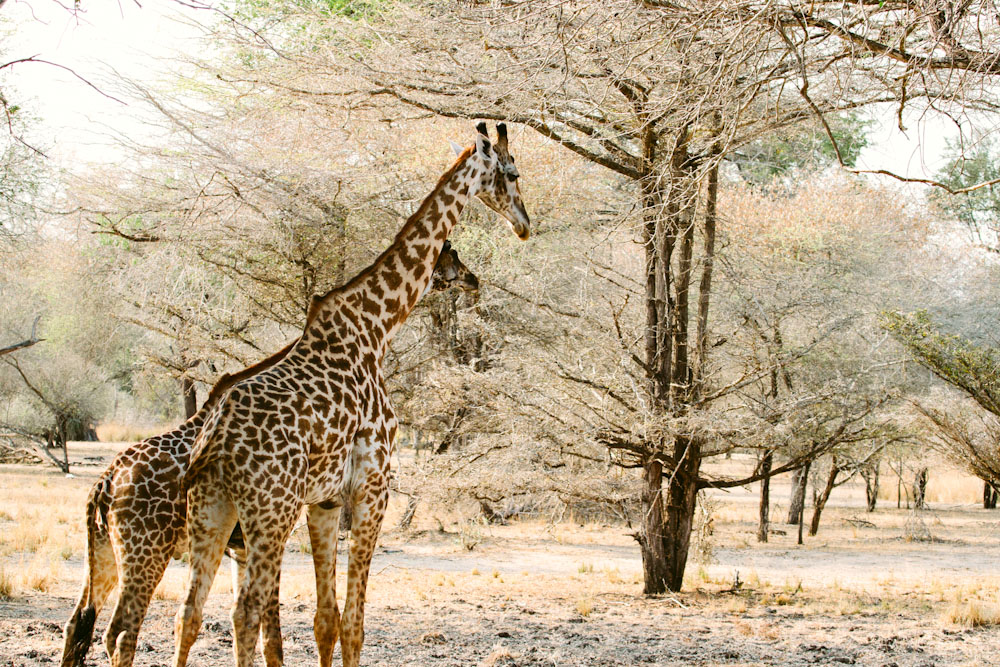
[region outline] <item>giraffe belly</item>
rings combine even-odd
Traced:
[[[351,475],[350,455],[329,461],[317,461],[317,465],[311,467],[308,476],[304,500],[305,504],[316,504],[323,501],[332,500],[339,503],[347,488]]]

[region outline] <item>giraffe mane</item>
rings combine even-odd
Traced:
[[[241,381],[253,376],[274,365],[284,358],[298,341],[297,338],[279,351],[256,363],[237,372],[224,374],[212,387],[206,400],[199,412],[210,407],[220,399],[225,392]]]
[[[414,223],[426,212],[435,196],[445,184],[474,152],[476,147],[472,146],[465,149],[445,173],[439,179],[433,190],[425,197],[416,211],[410,215],[398,232],[393,241],[371,264],[344,284],[334,288],[321,296],[314,296],[307,315],[306,323],[304,328],[308,328],[318,313],[323,302],[337,292],[355,287],[362,281],[371,275],[382,261],[411,228]]]

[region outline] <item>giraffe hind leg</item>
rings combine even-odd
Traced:
[[[200,631],[203,608],[229,538],[237,520],[235,508],[215,479],[206,474],[193,484],[188,494],[188,536],[190,547],[190,564],[188,590],[184,602],[178,610],[175,621],[175,640],[174,667],[182,667],[187,664],[188,654]]]
[[[263,658],[267,667],[281,667],[283,663],[283,647],[280,626],[279,607],[279,586],[275,587],[261,618],[261,632]],[[232,586],[235,604],[245,575],[246,563],[246,553],[241,532],[238,542],[234,543],[234,538],[230,539],[227,551],[231,564]],[[239,530],[238,523],[234,534],[234,537]]]
[[[339,637],[341,620],[336,597],[336,565],[338,530],[341,513],[341,506],[309,505],[307,518],[315,572],[317,599],[314,620],[314,632],[317,644],[320,667],[332,667],[334,649]]]
[[[117,583],[117,575],[113,549],[106,533],[94,534],[95,541],[89,558],[82,592],[73,613],[64,629],[65,641],[61,667],[82,667],[92,642],[96,620],[108,596]]]
[[[105,634],[105,645],[112,667],[129,667],[133,664],[138,634],[155,590],[169,562],[173,547],[172,543],[157,545],[153,550],[152,555],[137,556],[138,550],[123,549],[119,566],[120,583],[120,595]]]
[[[280,625],[280,604],[279,600],[280,580],[280,571],[278,572],[279,582],[276,582],[268,601],[264,608],[261,619],[261,634],[263,655],[266,667],[281,667],[283,663],[283,649]]]
[[[239,593],[232,609],[232,616],[234,636],[234,650],[237,667],[252,667],[256,644],[262,622],[278,590],[281,563],[285,544],[301,508],[300,504],[291,502],[283,504],[272,503],[266,518],[268,530],[263,530],[259,527],[255,516],[241,517],[247,551],[247,562]]]

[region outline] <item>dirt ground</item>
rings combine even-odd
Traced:
[[[385,533],[372,567],[362,664],[371,666],[656,665],[743,666],[865,665],[895,667],[999,665],[1000,515],[969,504],[937,504],[920,516],[893,508],[866,514],[858,508],[858,488],[844,488],[835,494],[818,536],[797,547],[793,528],[778,524],[769,544],[755,541],[755,499],[751,492],[720,494],[710,501],[714,530],[707,548],[692,554],[684,593],[656,598],[642,597],[639,553],[627,526],[536,522],[490,527],[444,518],[441,532],[432,509],[423,510],[427,530]],[[91,445],[74,449],[74,460],[90,462],[69,480],[44,467],[0,465],[0,569],[0,667],[57,664],[61,647],[60,627],[72,609],[83,572],[82,512],[87,489],[112,449]],[[286,665],[314,665],[312,569],[301,530],[290,541],[283,566],[281,611]],[[139,665],[168,665],[172,654],[172,618],[182,593],[185,564],[172,563],[150,610],[140,638]],[[191,665],[231,665],[232,640],[228,610],[231,599],[228,568],[224,566],[207,604],[203,631],[192,653]],[[788,489],[776,486],[774,517],[781,518]],[[90,664],[107,665],[106,657],[97,645],[91,651]],[[337,589],[343,594],[346,561],[341,559]],[[100,634],[109,615],[107,608],[97,623]]]

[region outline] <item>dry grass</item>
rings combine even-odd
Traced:
[[[52,559],[66,560],[84,552],[86,543],[84,509],[91,482],[89,478],[67,479],[56,472],[54,468],[38,467],[26,472],[3,472],[3,482],[0,486],[0,503],[5,509],[1,520],[4,524],[0,532],[0,558],[36,556]]]
[[[499,667],[516,664],[516,660],[517,656],[510,651],[507,647],[498,644],[494,646],[492,651],[481,663],[481,667]]]
[[[968,628],[985,627],[1000,625],[1000,610],[996,606],[987,604],[977,600],[963,602],[957,601],[945,612],[944,620],[950,623]]]
[[[13,573],[9,572],[3,565],[0,565],[0,600],[10,600],[17,596],[18,590],[17,584]]]
[[[963,471],[944,465],[933,465],[929,472],[926,500],[931,503],[964,504],[981,503],[983,494],[983,481]],[[889,502],[895,505],[897,498],[897,485],[900,478],[884,465],[880,479],[879,500]],[[905,477],[902,480],[904,505],[914,479]]]
[[[104,442],[117,442],[134,443],[166,432],[175,427],[175,423],[149,424],[129,424],[117,422],[107,422],[99,425],[95,428],[99,441]]]
[[[756,638],[780,637],[779,625],[758,622],[762,613],[781,615],[791,609],[802,616],[849,617],[910,613],[938,622],[968,627],[1000,624],[1000,613],[983,600],[1000,599],[1000,575],[970,574],[944,568],[930,572],[905,569],[906,556],[934,548],[944,555],[988,549],[1000,534],[992,514],[973,507],[942,508],[923,514],[938,541],[934,543],[905,543],[902,532],[911,513],[881,505],[875,514],[867,514],[840,495],[825,513],[819,536],[796,548],[794,530],[775,523],[788,534],[774,536],[768,545],[758,545],[754,538],[757,508],[754,496],[742,498],[734,492],[717,501],[712,539],[720,559],[735,551],[744,555],[739,570],[740,587],[733,592],[736,567],[713,562],[690,565],[684,591],[678,599],[687,607],[722,614],[744,624],[739,631]],[[640,594],[642,574],[632,536],[620,526],[530,523],[483,527],[467,521],[465,531],[482,540],[471,555],[460,538],[462,519],[448,524],[448,536],[429,530],[426,536],[387,534],[383,539],[405,551],[414,545],[438,551],[451,569],[466,558],[467,568],[444,571],[392,566],[374,568],[369,589],[372,599],[392,599],[394,604],[449,603],[460,591],[462,598],[535,608],[543,604],[587,618],[612,616]],[[85,550],[83,509],[92,478],[66,479],[41,467],[29,473],[1,468],[0,505],[6,508],[0,522],[0,597],[46,593],[72,594],[80,582],[64,575],[63,561],[78,563]],[[315,594],[312,568],[293,543],[285,558],[298,564],[282,573],[281,590],[282,601],[311,604]],[[156,593],[156,599],[179,603],[185,593],[186,568],[171,567]],[[221,567],[211,592],[228,602],[232,594],[228,561]],[[807,572],[795,571],[796,562],[820,553],[822,565]],[[346,592],[346,573],[340,568],[337,585],[341,600]],[[876,525],[859,527],[845,521],[859,515]],[[870,565],[845,567],[861,558]],[[498,653],[495,665],[511,660]],[[561,563],[562,571],[551,570],[555,563]]]
[[[37,557],[26,567],[22,568],[21,575],[21,584],[23,589],[45,593],[52,591],[60,582],[62,578],[61,566],[53,561]]]

